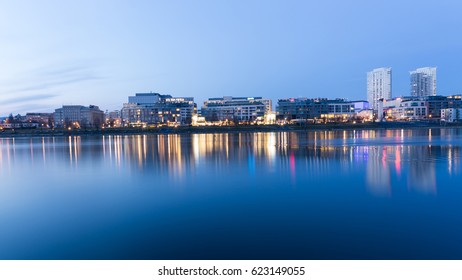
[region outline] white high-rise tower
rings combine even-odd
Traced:
[[[423,68],[419,68],[415,70],[410,72],[410,86],[411,96],[419,97],[424,96],[436,96],[436,67],[425,67]]]
[[[392,81],[392,72],[391,68],[377,68],[367,73],[367,98],[370,106],[374,111],[378,111],[378,104],[379,100],[384,99],[391,99],[392,95],[392,89],[391,85]]]

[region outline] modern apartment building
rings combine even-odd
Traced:
[[[428,115],[428,104],[424,98],[403,97],[393,99],[384,101],[383,105],[383,109],[387,117],[396,120],[420,120],[427,119]]]
[[[449,108],[447,109],[442,109],[441,112],[441,121],[452,123],[454,122],[458,122],[462,121],[462,108]]]
[[[442,118],[441,113],[443,109],[454,108],[462,108],[462,96],[460,95],[442,96],[437,95],[439,96],[429,96],[425,97],[426,102],[427,100],[429,118],[433,118],[435,119]]]
[[[276,111],[276,118],[280,120],[284,120],[288,121],[293,120],[301,120],[325,118],[328,119],[349,119],[361,111],[369,108],[369,103],[366,101],[349,101],[345,99],[333,99],[333,100],[325,98],[289,98],[287,99],[279,99]]]
[[[191,124],[193,114],[196,114],[196,105],[193,97],[173,97],[170,95],[162,95],[158,93],[136,93],[135,96],[129,96],[128,103],[124,103],[121,114],[123,125],[129,126],[160,125],[187,125]]]
[[[415,70],[410,72],[410,90],[411,96],[417,97],[430,96],[436,96],[436,67],[425,67],[423,68],[419,68]]]
[[[377,68],[367,73],[367,100],[369,103],[370,108],[376,111],[378,110],[379,100],[384,99],[392,99],[392,68]]]
[[[225,96],[222,98],[210,98],[206,101],[204,103],[201,109],[201,114],[208,121],[222,121],[247,122],[251,122],[264,119],[265,115],[271,112],[272,104],[271,99],[267,99],[260,97],[239,97]]]
[[[444,119],[442,112],[447,109],[458,109],[462,108],[462,95],[453,95],[451,96],[428,96],[416,97],[412,96],[402,97],[386,100],[383,101],[383,110],[388,118],[396,120],[405,120],[440,119]]]

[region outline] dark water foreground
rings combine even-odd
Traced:
[[[0,259],[462,259],[462,170],[461,165],[462,129],[446,129],[332,131],[150,135],[45,137],[0,139]]]

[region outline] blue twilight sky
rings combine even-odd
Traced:
[[[409,91],[409,71],[419,67],[437,66],[437,93],[444,95],[462,93],[462,2],[457,0],[423,1],[398,0],[380,1],[307,1],[296,0],[195,1],[127,1],[85,0],[73,1],[41,0],[0,0],[0,116],[35,111],[51,111],[64,104],[97,104],[104,110],[119,109],[129,96],[137,92],[156,92],[181,96],[193,96],[200,107],[206,98],[228,95],[239,96],[261,96],[274,99],[289,97],[342,97],[352,99],[366,99],[366,72],[374,68],[388,66],[393,68],[393,96],[406,95]]]

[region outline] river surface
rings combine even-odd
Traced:
[[[462,259],[462,169],[461,165],[462,129],[399,129],[395,130],[325,131],[258,133],[44,137],[40,138],[0,138],[0,259]]]

